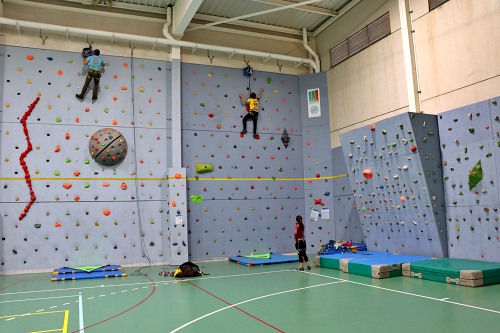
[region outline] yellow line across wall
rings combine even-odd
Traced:
[[[182,177],[177,179],[182,179],[193,181],[309,181],[309,180],[313,181],[329,179],[334,179],[347,177],[347,174],[340,174],[338,175],[320,177],[296,178],[284,178],[268,177],[264,178],[262,177],[244,178],[240,177],[236,178],[235,177],[217,178],[213,177],[209,178],[193,177]],[[106,178],[94,177],[90,178],[70,177],[32,177],[31,181],[137,181],[164,181],[169,180],[169,178],[160,177],[158,178],[152,177],[132,178],[134,177],[118,178]],[[0,181],[25,181],[25,178],[19,177],[1,177]],[[170,179],[176,179],[173,177]]]

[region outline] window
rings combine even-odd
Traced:
[[[391,33],[389,13],[387,13],[382,16],[338,44],[330,50],[331,66],[332,67],[336,65],[371,45],[383,38]]]
[[[429,6],[429,11],[431,11],[436,8],[440,6],[450,0],[428,0]]]

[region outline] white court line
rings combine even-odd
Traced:
[[[329,278],[363,286],[382,290],[411,296],[432,300],[456,305],[474,309],[479,310],[500,314],[500,311],[475,306],[457,302],[449,301],[449,298],[439,298],[412,293],[393,289],[377,286],[372,285],[364,283],[347,280],[310,272],[302,272],[304,273],[313,275],[323,277]]]
[[[314,288],[323,286],[328,285],[346,282],[348,281],[336,281],[334,282],[330,282],[311,286],[282,291],[257,297],[236,303],[222,308],[206,314],[191,321],[169,332],[174,333],[200,320],[217,313],[228,309],[236,307],[240,305],[265,298],[283,294]]]
[[[80,292],[78,296],[79,306],[79,332],[84,333],[84,328],[83,311],[83,304],[82,293]]]
[[[10,295],[29,294],[50,292],[67,291],[75,290],[78,291],[87,289],[104,288],[108,288],[130,286],[143,286],[144,289],[150,287],[151,283],[150,281],[146,282],[142,282],[126,284],[119,284],[104,286],[99,285],[87,287],[73,288],[60,289],[38,290],[27,291],[7,293],[0,294],[0,297]],[[223,276],[211,277],[198,277],[197,280],[208,279],[228,278],[239,277],[254,275],[258,275],[274,273],[286,272],[290,272],[293,270],[280,270],[276,271],[264,272],[241,274]],[[170,284],[178,282],[182,282],[182,280],[163,280],[161,281],[154,281],[157,285]]]
[[[67,296],[58,296],[41,298],[29,299],[12,300],[6,301],[0,301],[0,304],[7,303],[21,302],[32,301],[42,300],[57,299],[63,298],[78,297],[78,295],[71,295]]]

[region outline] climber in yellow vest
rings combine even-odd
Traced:
[[[263,94],[264,90],[265,89],[261,88],[259,96],[256,95],[256,93],[252,92],[249,98],[245,99],[241,93],[239,96],[242,102],[247,105],[247,109],[248,113],[243,117],[243,129],[240,133],[242,137],[247,133],[247,121],[252,119],[253,123],[253,136],[256,140],[260,138],[257,132],[257,125],[259,109],[259,101]]]

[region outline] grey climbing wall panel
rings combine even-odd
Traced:
[[[328,107],[328,91],[326,73],[299,76],[301,104],[301,115],[303,138],[302,143],[304,167],[304,209],[306,215],[303,220],[305,224],[307,244],[310,252],[317,252],[320,244],[326,243],[331,239],[335,238],[334,202],[332,192],[332,169],[329,116]],[[321,117],[309,117],[308,108],[308,90],[316,90],[318,88],[321,111]],[[317,220],[310,219],[310,213],[312,209],[319,210],[328,209],[329,216],[320,215]]]
[[[280,253],[294,252],[293,231],[296,215],[304,213],[303,203],[304,199],[301,120],[300,116],[299,79],[295,76],[254,71],[250,78],[244,76],[242,70],[200,65],[182,64],[182,108],[183,164],[187,171],[188,197],[201,198],[201,201],[190,200],[188,204],[189,260],[221,258],[242,254],[275,252]],[[259,93],[260,88],[265,89],[259,104],[258,141],[252,137],[253,123],[248,121],[248,133],[241,138],[242,118],[247,112],[238,95],[249,96],[250,90]],[[290,137],[290,143],[286,149],[280,139],[285,127]],[[211,165],[203,171],[214,170],[203,173],[196,173],[196,164]]]
[[[126,57],[113,57],[102,54],[107,65],[101,81],[98,101],[92,103],[90,90],[83,101],[76,99],[86,76],[80,53],[75,53],[5,46],[2,52],[2,108],[0,150],[0,210],[3,234],[0,246],[3,250],[1,271],[10,273],[51,269],[66,266],[104,264],[144,264],[150,262],[168,262],[170,256],[166,231],[161,225],[167,223],[168,197],[162,196],[162,180],[167,170],[171,147],[171,134],[168,85],[170,73],[170,63]],[[93,133],[107,126],[119,130],[128,143],[128,152],[124,162],[114,167],[102,167],[93,161],[89,152],[89,141]],[[27,119],[27,132],[23,130],[20,120],[37,97],[41,98]],[[29,182],[32,186],[36,199],[24,218],[18,219],[30,200]],[[20,155],[28,146],[28,136],[33,148],[25,157],[28,176],[20,163]]]
[[[336,240],[345,240],[360,243],[365,241],[363,235],[359,215],[355,207],[355,203],[353,189],[350,183],[347,173],[347,169],[341,147],[336,147],[331,150],[332,162],[332,175],[337,177],[332,180],[333,188],[334,210],[333,208],[334,218],[334,232],[331,239]]]
[[[443,165],[444,189],[446,194],[446,213],[448,222],[449,250],[450,257],[491,261],[500,261],[500,232],[499,209],[500,209],[498,160],[500,156],[500,111],[497,98],[492,99],[439,114],[438,117]],[[481,169],[474,168],[480,160],[481,164]],[[469,178],[470,172],[477,173]]]
[[[447,234],[443,192],[441,163],[436,116],[420,114],[402,114],[341,135],[342,148],[355,198],[355,204],[358,211],[366,243],[369,250],[444,257],[447,255]]]

